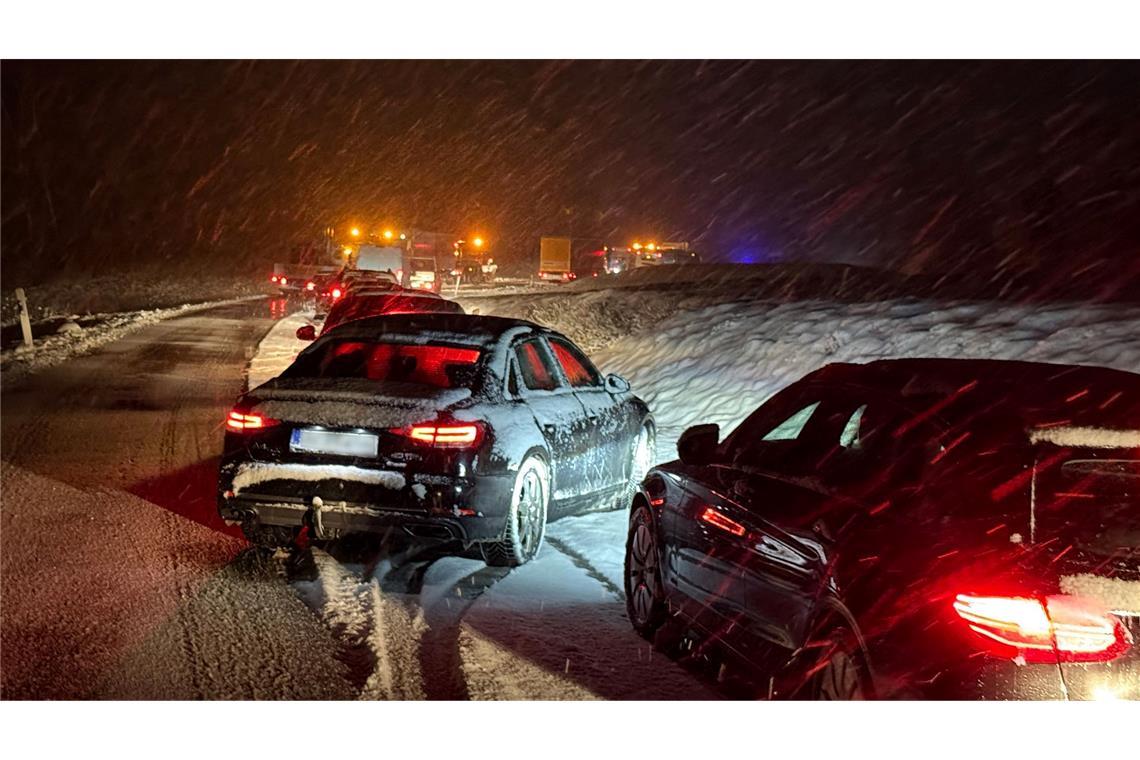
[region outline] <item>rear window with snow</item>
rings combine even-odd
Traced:
[[[374,296],[356,296],[350,297],[334,305],[325,321],[324,330],[328,331],[332,327],[349,321],[388,314],[431,312],[463,313],[462,307],[456,302],[439,298],[416,296],[379,294]]]
[[[332,341],[314,346],[313,350],[302,354],[282,376],[293,378],[341,378],[364,379],[379,382],[401,382],[440,388],[470,388],[476,379],[476,369],[482,354],[479,348],[432,344],[410,344],[346,339]]]

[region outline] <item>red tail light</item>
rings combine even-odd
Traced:
[[[286,277],[282,276],[280,279],[280,284],[283,286],[288,284],[288,281]]]
[[[230,412],[226,421],[226,427],[231,430],[243,432],[248,430],[261,429],[269,427],[278,424],[278,421],[259,415],[242,413],[235,410]]]
[[[339,287],[334,287],[331,291],[331,295],[333,300],[339,299],[343,293]]]
[[[277,275],[271,275],[270,281],[275,283],[278,282],[279,278]]]
[[[306,289],[312,292],[315,288],[315,283],[311,281],[310,281],[306,283]]]
[[[437,447],[460,448],[473,448],[478,446],[483,440],[485,429],[484,423],[478,422],[460,422],[443,424],[436,422],[427,422],[413,425],[392,431],[418,442]]]
[[[1048,596],[1044,600],[1035,598],[959,594],[953,605],[956,612],[976,634],[987,640],[996,655],[1011,657],[1022,656],[1026,662],[1052,662],[1056,658],[1066,662],[1108,661],[1114,659],[1131,647],[1130,637],[1119,619],[1094,603],[1073,596]]]
[[[706,507],[699,517],[702,521],[736,536],[741,537],[745,535],[746,531],[745,527],[712,507]]]

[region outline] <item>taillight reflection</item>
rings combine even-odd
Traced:
[[[974,633],[989,641],[993,653],[1000,656],[1021,657],[1028,662],[1052,662],[1055,658],[1067,662],[1111,661],[1130,648],[1131,641],[1120,620],[1094,603],[1071,596],[1049,596],[1043,600],[1035,598],[958,594],[953,605],[955,610]]]

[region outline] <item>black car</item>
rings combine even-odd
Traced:
[[[346,322],[388,314],[426,312],[465,313],[460,304],[429,292],[402,290],[353,291],[333,304],[324,320],[321,331],[325,333]],[[314,340],[317,336],[314,325],[304,325],[295,332],[299,340]]]
[[[490,564],[518,565],[536,556],[548,521],[568,513],[625,505],[648,468],[655,426],[646,406],[617,375],[602,376],[586,356],[565,336],[528,322],[494,317],[444,313],[420,313],[375,317],[345,323],[315,340],[281,376],[246,393],[229,415],[219,481],[219,512],[225,520],[240,522],[247,537],[261,545],[288,545],[304,525],[320,540],[355,531],[405,533],[422,540],[453,544],[460,553],[478,549]]]
[[[737,667],[762,697],[1037,699],[1140,698],[1140,375],[1108,369],[1019,362],[917,359],[827,366],[775,394],[721,443],[716,425],[691,427],[678,441],[679,460],[651,469],[634,499],[626,552],[628,615],[637,631],[665,645]]]

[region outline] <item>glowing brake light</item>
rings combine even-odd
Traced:
[[[1113,615],[1089,601],[1070,596],[1049,596],[1043,600],[1035,598],[959,594],[953,604],[954,609],[974,633],[988,640],[995,654],[1014,657],[1020,656],[1027,662],[1052,662],[1055,658],[1065,662],[1107,661],[1114,659],[1130,648],[1132,642],[1121,621]]]
[[[306,290],[311,291],[315,290],[315,283],[311,281],[310,281],[306,283]]]
[[[438,447],[462,448],[478,446],[483,439],[484,431],[483,423],[475,422],[471,423],[453,423],[449,424],[427,423],[416,424],[411,426],[393,431],[418,442]]]
[[[275,283],[279,281],[279,277],[276,275],[271,275],[270,281]]]
[[[280,279],[280,283],[283,287],[284,286],[288,284],[288,281],[286,277],[282,276]]]
[[[277,424],[278,421],[260,415],[252,414],[246,414],[236,411],[231,411],[228,415],[226,422],[226,427],[231,430],[239,431],[243,432],[249,430],[266,428]]]
[[[706,507],[700,516],[701,521],[728,532],[735,536],[742,537],[745,535],[746,531],[745,527],[712,507]]]
[[[342,295],[342,290],[338,287],[334,287],[331,292],[332,299],[334,300],[339,299]]]

